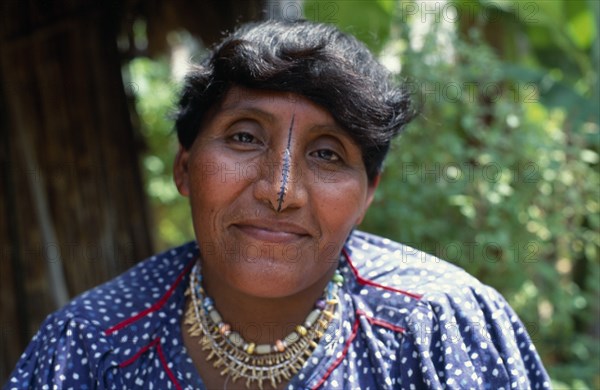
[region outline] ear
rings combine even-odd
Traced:
[[[189,176],[188,169],[189,155],[189,151],[187,150],[180,144],[179,149],[175,157],[174,165],[173,169],[174,179],[175,184],[180,194],[185,197],[189,196]]]
[[[374,198],[375,192],[379,184],[381,176],[378,174],[368,185],[366,197],[363,210],[360,215],[356,222],[355,226],[358,226],[363,221],[364,217]]]

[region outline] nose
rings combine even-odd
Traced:
[[[294,158],[293,152],[286,148],[277,154],[277,157],[265,164],[269,168],[261,170],[261,177],[254,184],[254,195],[256,199],[267,204],[276,212],[284,212],[288,210],[299,208],[306,204],[308,197],[308,193],[305,185],[299,160]]]

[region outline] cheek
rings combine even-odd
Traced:
[[[225,161],[220,161],[216,155],[209,153],[205,153],[199,152],[198,155],[202,156],[191,161],[189,170],[190,174],[190,202],[195,221],[199,226],[196,227],[211,231],[209,228],[216,222],[215,220],[237,197],[243,185],[244,180],[240,180],[239,176],[235,169],[236,164]]]
[[[337,239],[345,240],[346,236],[355,225],[362,214],[365,206],[366,192],[365,187],[360,180],[354,179],[352,180],[341,180],[331,183],[323,183],[315,188],[312,195],[316,206],[316,212],[321,222],[321,227],[324,234],[344,236]]]
[[[203,193],[209,197],[211,196],[217,199],[234,190],[245,182],[240,162],[223,157],[222,153],[217,149],[207,147],[198,149],[190,160],[190,186],[196,193]]]

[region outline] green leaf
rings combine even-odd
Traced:
[[[377,53],[381,50],[388,39],[392,22],[392,19],[395,2],[387,0],[368,1],[360,0],[308,0],[304,2],[305,17],[312,20],[322,22],[336,24],[340,29],[353,35],[363,42],[372,50]]]
[[[571,40],[581,49],[586,49],[590,47],[596,36],[596,26],[594,16],[590,10],[584,10],[568,19],[566,26],[566,31]]]

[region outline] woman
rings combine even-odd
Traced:
[[[6,387],[207,389],[306,388],[382,389],[387,388],[548,388],[549,379],[522,324],[500,295],[454,266],[391,241],[353,230],[361,221],[372,200],[391,140],[411,118],[412,113],[406,92],[392,84],[388,74],[361,43],[330,26],[306,22],[288,23],[271,21],[243,26],[214,48],[206,61],[189,72],[179,104],[176,127],[181,147],[175,159],[175,182],[181,194],[188,197],[197,240],[146,260],[118,278],[84,294],[46,320],[20,360]]]

